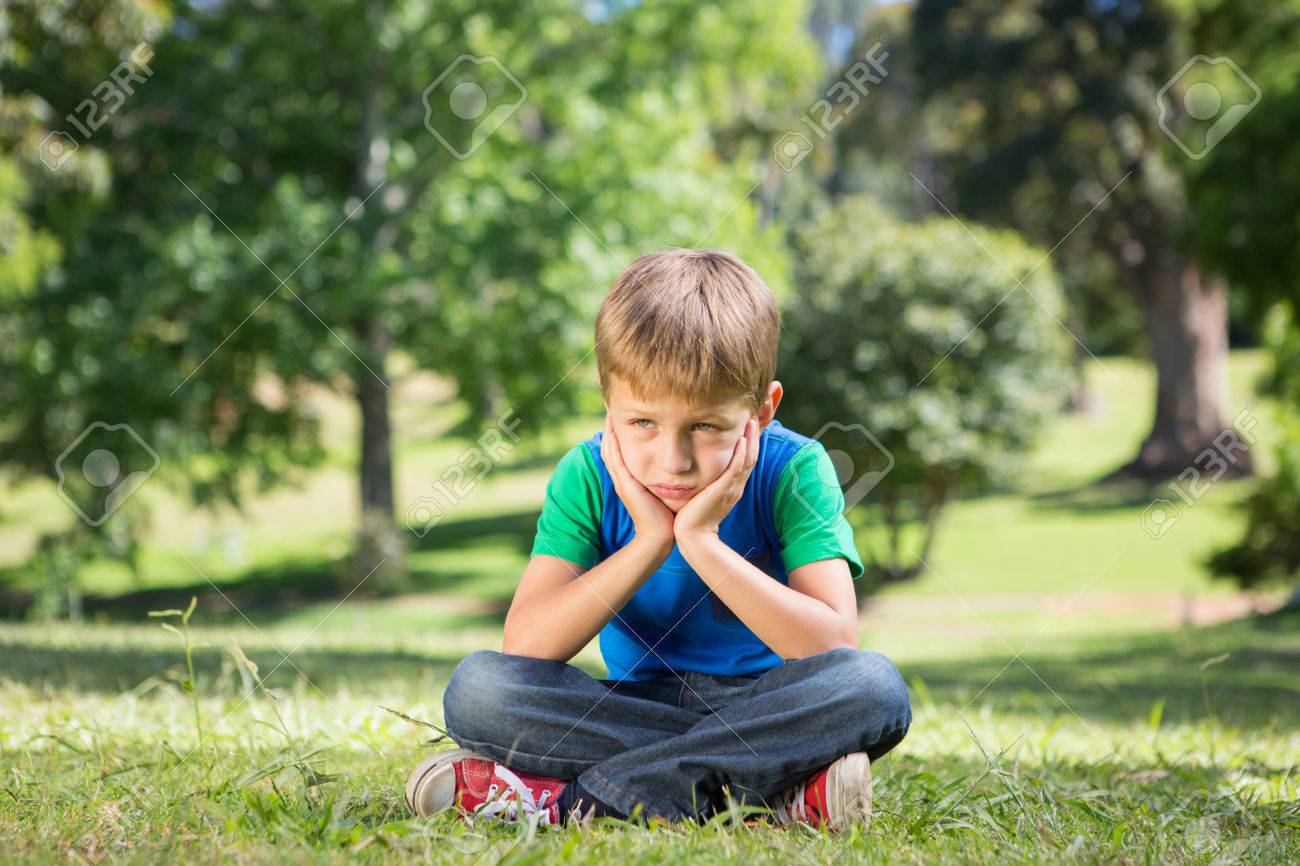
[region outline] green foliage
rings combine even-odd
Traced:
[[[1067,338],[1057,321],[1062,303],[1060,284],[1042,253],[1011,234],[938,217],[915,225],[894,221],[868,198],[849,198],[799,236],[798,298],[788,307],[780,373],[789,390],[782,413],[811,435],[829,421],[865,427],[894,461],[871,493],[892,533],[889,553],[867,552],[878,580],[896,580],[916,574],[917,558],[900,550],[898,534],[905,524],[918,520],[927,525],[922,557],[943,504],[956,492],[973,492],[1010,476],[1046,420],[1059,409],[1067,387]],[[869,442],[851,453],[855,467],[864,468],[880,462]]]
[[[214,267],[213,245],[237,240],[196,231],[171,208],[178,198],[162,195],[162,150],[142,149],[150,96],[163,90],[156,73],[140,85],[55,169],[43,162],[42,142],[50,135],[73,129],[66,117],[106,86],[110,72],[152,34],[164,33],[171,9],[158,4],[99,3],[93,16],[74,4],[20,3],[0,9],[0,86],[4,87],[1,176],[16,164],[19,178],[12,186],[28,229],[18,233],[17,255],[3,266],[9,284],[0,297],[0,462],[21,474],[54,476],[59,455],[92,421],[127,422],[162,458],[162,477],[200,503],[239,502],[245,479],[264,487],[281,479],[290,465],[308,465],[320,457],[312,418],[301,411],[302,397],[291,377],[268,399],[265,364],[247,355],[215,360],[218,387],[176,392],[179,344],[188,336],[216,347],[233,322],[186,313],[183,302],[226,278],[252,284],[250,272]],[[70,590],[80,564],[97,555],[123,558],[134,568],[135,535],[149,526],[136,501],[101,528],[87,528],[69,514],[71,528],[48,536],[61,550],[52,574]],[[288,362],[303,356],[286,345]],[[203,277],[188,281],[189,264]]]
[[[1240,508],[1245,512],[1245,529],[1240,540],[1209,557],[1208,566],[1214,575],[1231,579],[1244,588],[1273,584],[1295,584],[1300,577],[1300,468],[1300,329],[1290,315],[1276,315],[1270,320],[1274,369],[1262,381],[1262,391],[1276,398],[1279,406],[1275,421],[1281,426],[1277,439],[1275,474],[1260,481],[1259,486],[1242,501]]]
[[[1278,468],[1275,474],[1260,481],[1259,487],[1245,499],[1241,506],[1245,513],[1247,529],[1239,541],[1210,558],[1208,565],[1215,575],[1232,579],[1245,589],[1273,583],[1294,585],[1300,572],[1300,534],[1296,530],[1300,516],[1300,425],[1293,416],[1288,422],[1285,442],[1277,451]]]
[[[21,296],[33,290],[42,275],[59,260],[59,245],[51,233],[35,230],[25,216],[24,208],[30,204],[31,186],[21,172],[18,162],[5,155],[0,155],[0,247],[4,254],[0,259],[0,300]],[[13,108],[0,100],[0,122],[11,122]]]
[[[26,568],[41,577],[26,617],[34,621],[47,621],[66,617],[75,622],[82,619],[82,595],[78,580],[79,571],[85,563],[98,559],[112,560],[121,563],[135,581],[139,582],[144,530],[148,522],[148,509],[137,500],[129,500],[114,516],[113,520],[89,531],[80,521],[68,527],[41,533]]]
[[[1198,47],[1207,54],[1229,56],[1260,89],[1260,100],[1194,168],[1188,179],[1188,197],[1197,217],[1185,226],[1187,241],[1249,301],[1249,311],[1261,316],[1279,299],[1300,311],[1300,151],[1294,144],[1300,133],[1300,56],[1291,48],[1300,37],[1300,2],[1270,3],[1265,14],[1255,14],[1235,3],[1218,1],[1205,3],[1196,31]]]
[[[1096,353],[1136,351],[1143,347],[1142,322],[1131,298],[1141,301],[1146,277],[1134,273],[1163,257],[1168,227],[1181,225],[1188,214],[1181,179],[1187,163],[1157,123],[1156,93],[1189,56],[1186,21],[1165,3],[1095,3],[1072,0],[1021,2],[922,0],[915,5],[905,52],[923,110],[908,122],[926,133],[930,171],[921,178],[948,207],[986,222],[1013,227],[1035,243],[1050,247],[1073,308],[1065,322]]]
[[[1259,317],[1281,306],[1273,335],[1275,369],[1265,387],[1280,400],[1283,431],[1276,456],[1279,471],[1243,502],[1248,521],[1242,539],[1210,559],[1211,571],[1245,586],[1297,580],[1300,568],[1300,414],[1300,257],[1300,150],[1294,146],[1300,132],[1300,57],[1291,47],[1300,36],[1300,4],[1293,2],[1270,3],[1265,14],[1255,14],[1232,2],[1206,2],[1195,34],[1202,51],[1230,56],[1260,89],[1260,101],[1198,164],[1188,180],[1188,200],[1198,217],[1185,228],[1186,240],[1213,267],[1228,278],[1244,309]]]
[[[625,262],[652,247],[708,242],[748,257],[779,291],[787,283],[778,232],[755,227],[755,163],[787,110],[820,71],[811,39],[796,37],[805,6],[673,2],[594,10],[570,3],[259,3],[106,4],[90,25],[74,4],[15,3],[0,10],[0,142],[0,190],[0,239],[17,252],[0,266],[0,462],[22,474],[48,475],[63,448],[93,421],[126,421],[161,456],[160,480],[202,505],[243,504],[249,493],[289,481],[323,459],[320,424],[309,399],[321,387],[352,396],[388,376],[385,363],[394,352],[455,382],[467,411],[459,432],[477,434],[507,398],[517,409],[525,436],[572,412],[587,380],[574,370],[588,355],[594,306]],[[462,54],[499,58],[528,92],[517,113],[467,159],[455,159],[427,128],[423,93]],[[151,33],[151,75],[55,173],[41,164],[38,146],[139,40]],[[391,533],[381,533],[363,544],[391,550]]]
[[[1185,211],[1178,182],[1180,165],[1165,157],[1177,152],[1159,128],[1154,108],[1156,92],[1186,59],[1181,23],[1164,3],[1108,4],[1065,0],[1008,2],[921,0],[912,16],[913,66],[928,111],[947,120],[937,141],[939,158],[951,174],[955,196],[963,208],[987,220],[1012,223],[1039,242],[1057,243],[1099,197],[1131,168],[1140,175],[1115,192],[1104,212],[1110,219],[1092,221],[1081,228],[1084,237],[1108,233],[1111,244],[1125,242],[1125,224],[1137,214],[1125,214],[1122,205],[1139,203],[1166,221],[1179,218]],[[1061,206],[1066,201],[1084,205],[1083,212]]]

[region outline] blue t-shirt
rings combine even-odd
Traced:
[[[843,512],[844,500],[836,473],[823,445],[772,421],[760,435],[759,454],[740,500],[718,526],[720,539],[774,579],[788,585],[787,572],[812,561],[844,557],[855,580],[864,570]],[[711,591],[675,547],[665,561],[599,633],[599,647],[611,679],[641,680],[685,670],[725,675],[757,675],[780,664],[782,660]],[[565,453],[550,481],[532,553],[556,556],[588,570],[630,542],[635,533],[633,520],[617,495],[600,453],[601,432]]]

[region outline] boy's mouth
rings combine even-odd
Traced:
[[[663,485],[656,484],[651,486],[652,491],[662,498],[674,500],[683,500],[688,498],[695,489],[694,487],[685,486]]]

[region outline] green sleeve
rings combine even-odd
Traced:
[[[819,442],[813,441],[801,448],[787,463],[778,482],[774,505],[775,525],[783,548],[782,557],[787,573],[810,562],[841,557],[847,561],[852,578],[857,579],[864,570],[851,527],[843,515],[844,501],[836,471],[825,449]]]
[[[579,442],[561,458],[547,486],[545,498],[531,553],[557,557],[589,569],[599,560],[599,524],[603,503],[603,493],[594,459],[585,444]]]

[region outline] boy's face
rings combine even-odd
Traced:
[[[783,392],[779,381],[770,383],[766,399],[757,413],[743,397],[694,406],[676,398],[662,398],[647,402],[635,399],[625,381],[611,375],[606,392],[606,405],[625,464],[632,475],[675,513],[688,501],[723,473],[747,421],[752,417],[758,417],[760,432],[773,418]]]

